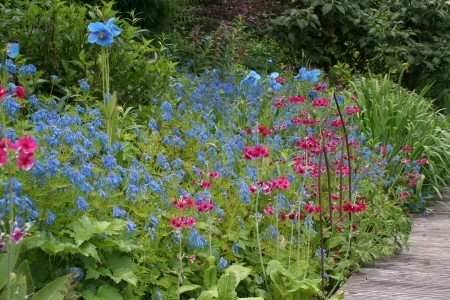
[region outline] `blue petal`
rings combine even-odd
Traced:
[[[8,44],[7,50],[6,51],[7,55],[11,58],[15,58],[19,53],[19,44],[15,43],[11,43],[13,44]]]
[[[93,32],[96,32],[101,31],[105,29],[105,25],[103,23],[99,22],[94,22],[96,23],[91,23],[88,25],[88,29]]]
[[[91,43],[96,43],[98,40],[98,34],[93,32],[94,33],[90,33],[88,37],[88,42]]]

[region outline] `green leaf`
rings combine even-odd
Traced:
[[[35,289],[35,288],[31,272],[29,265],[27,261],[23,261],[17,270],[17,274],[24,275],[26,279],[26,294],[30,294],[34,293]]]
[[[322,8],[322,12],[323,16],[327,15],[332,9],[333,8],[333,4],[329,3],[325,4]]]
[[[17,276],[13,276],[11,279],[10,299],[24,299],[27,294],[27,279],[25,275],[23,274],[18,274]],[[7,299],[7,294],[5,289],[0,295],[0,299]]]
[[[55,280],[48,284],[40,290],[29,299],[33,300],[64,300],[65,295],[69,291],[70,287],[70,282],[72,278],[72,275],[66,275]]]
[[[0,290],[6,285],[7,281],[7,272],[4,272],[8,270],[8,257],[7,253],[0,253],[0,270],[2,270],[0,273]],[[11,259],[12,265],[13,267],[15,265],[18,257],[20,246],[18,245],[13,244],[13,250],[11,255]]]
[[[207,268],[204,273],[204,287],[207,289],[209,289],[216,285],[217,281],[217,271],[216,266],[211,266]]]
[[[104,285],[99,288],[97,293],[95,297],[96,300],[122,300],[123,298],[118,289],[115,288],[109,285]]]
[[[218,298],[218,294],[217,287],[216,285],[215,287],[207,291],[204,291],[202,292],[197,300],[211,300],[215,298]]]
[[[239,264],[233,264],[233,265],[229,267],[225,270],[225,274],[232,273],[234,273],[236,277],[236,288],[240,281],[241,281],[245,279],[251,272],[251,268],[245,267]]]
[[[178,292],[179,295],[185,292],[191,291],[194,290],[201,288],[201,286],[199,285],[185,285],[181,286]]]
[[[235,288],[237,284],[237,279],[235,273],[229,273],[227,274],[223,274],[220,278],[218,282],[217,289],[218,287],[218,299],[221,300],[229,300],[236,299],[237,295],[236,291],[235,293]]]

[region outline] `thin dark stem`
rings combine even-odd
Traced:
[[[349,200],[352,201],[352,190],[351,186],[352,180],[352,175],[351,160],[349,146],[348,139],[348,135],[346,129],[346,128],[342,114],[340,108],[337,98],[334,92],[333,93],[333,97],[335,101],[335,103],[337,107],[340,119],[343,125],[344,135],[346,146],[349,171]],[[351,214],[349,214],[349,218],[351,221]]]

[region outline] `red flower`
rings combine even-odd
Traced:
[[[0,84],[0,102],[1,102],[3,97],[7,94],[7,92]]]
[[[211,182],[207,181],[202,181],[201,186],[201,187],[205,189],[209,189],[211,186]]]
[[[25,136],[23,138],[19,138],[16,144],[16,146],[20,148],[20,150],[26,153],[34,153],[34,152],[38,145],[36,143],[33,137],[29,137]]]
[[[274,215],[275,212],[274,211],[270,206],[271,205],[267,205],[265,209],[264,208],[264,213],[270,215]]]
[[[343,211],[347,213],[349,213],[353,212],[353,206],[351,202],[347,202],[343,204]]]
[[[18,161],[17,164],[19,168],[26,170],[28,170],[33,166],[34,162],[33,153],[30,153],[20,152],[18,157]]]
[[[217,171],[213,171],[215,172],[210,172],[209,175],[210,178],[218,178],[219,176],[219,172]]]
[[[22,89],[24,88],[20,86],[16,86],[15,91],[18,98],[23,99],[24,99],[25,95],[26,94],[24,89]]]
[[[10,237],[11,240],[15,241],[16,244],[18,244],[23,238],[26,232],[21,230],[20,228],[15,228],[13,233]]]

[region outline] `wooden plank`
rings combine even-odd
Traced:
[[[429,208],[434,212],[427,217],[417,215],[412,217],[413,226],[409,241],[409,249],[404,249],[396,256],[380,259],[374,264],[365,266],[360,272],[353,274],[340,290],[344,292],[346,300],[384,299],[389,300],[450,300],[450,190],[446,189],[442,198]]]

